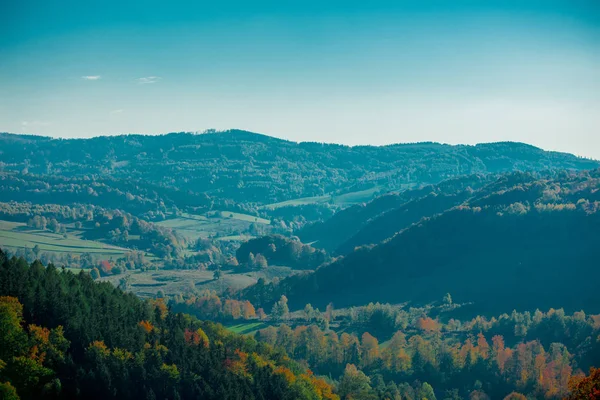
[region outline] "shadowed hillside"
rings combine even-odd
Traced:
[[[448,179],[436,185],[428,185],[421,188],[381,196],[368,203],[356,205],[348,208],[337,213],[330,219],[307,226],[298,233],[299,237],[306,242],[314,242],[315,246],[341,254],[347,254],[357,246],[368,244],[376,244],[424,217],[433,215],[443,211],[467,199],[473,191],[498,178],[494,175],[474,175]]]
[[[337,307],[361,304],[372,301],[422,303],[439,300],[447,291],[460,302],[475,302],[471,309],[486,313],[515,309],[522,310],[540,307],[563,307],[570,310],[586,309],[600,311],[594,290],[598,279],[597,261],[600,254],[599,171],[588,174],[563,175],[552,179],[540,179],[524,183],[522,177],[516,176],[517,181],[512,188],[490,193],[484,188],[469,202],[407,228],[383,243],[371,248],[363,247],[331,264],[323,266],[312,275],[289,278],[275,286],[249,288],[247,294],[266,303],[285,293],[292,307],[301,307],[308,302],[321,307],[332,301]]]

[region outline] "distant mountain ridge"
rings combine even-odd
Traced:
[[[377,187],[382,191],[397,190],[407,185],[433,184],[452,177],[469,174],[554,169],[592,169],[600,166],[598,161],[583,159],[565,153],[549,152],[521,143],[497,143],[474,145],[448,145],[432,143],[399,144],[383,146],[350,146],[306,142],[298,143],[240,130],[198,134],[180,133],[153,136],[129,135],[101,137],[86,139],[55,139],[46,137],[0,133],[0,161],[5,172],[17,171],[31,174],[140,181],[187,192],[194,196],[204,195],[241,203],[269,204],[298,198],[347,193]]]

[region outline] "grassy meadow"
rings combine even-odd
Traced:
[[[255,224],[258,230],[270,224],[270,220],[246,214],[224,211],[213,211],[203,215],[199,215],[186,213],[182,213],[177,217],[168,219],[157,223],[158,225],[170,228],[175,230],[182,235],[189,239],[195,240],[201,238],[216,237],[222,240],[244,241],[254,237],[243,233],[247,231],[251,224]]]
[[[71,253],[78,254],[89,253],[97,258],[121,257],[129,250],[127,249],[106,244],[101,242],[81,239],[79,236],[81,231],[68,229],[66,235],[58,234],[47,231],[39,230],[29,227],[23,223],[0,221],[0,247],[10,249],[29,248],[33,249],[37,245],[42,252]]]
[[[261,208],[266,209],[274,209],[289,206],[298,206],[310,204],[321,204],[331,202],[336,205],[344,207],[364,202],[367,202],[371,200],[376,192],[382,189],[381,185],[372,188],[360,191],[352,192],[339,195],[327,195],[301,198],[275,203],[266,205]]]
[[[225,327],[230,331],[239,334],[253,334],[262,329],[267,328],[268,324],[261,322],[252,322],[238,323],[234,322],[232,326],[231,324]]]
[[[284,278],[295,273],[291,268],[274,266],[262,271],[242,271],[238,272],[224,271],[221,280],[214,280],[214,270],[163,270],[129,271],[122,274],[104,277],[99,279],[118,285],[121,279],[127,277],[129,286],[128,290],[142,297],[154,297],[160,291],[169,296],[180,294],[187,294],[205,289],[212,290],[220,293],[228,288],[241,289],[256,283],[259,277],[269,281],[275,278]]]

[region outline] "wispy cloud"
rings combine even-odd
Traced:
[[[30,132],[40,128],[45,127],[52,125],[52,123],[47,121],[39,121],[33,120],[35,121],[22,121],[21,124],[21,131],[24,132]]]
[[[142,77],[137,79],[138,84],[152,84],[157,82],[161,80],[163,78],[156,76],[150,76],[148,77]]]
[[[92,81],[100,80],[101,78],[101,76],[99,75],[91,75],[89,76],[82,76],[81,78],[85,80]]]
[[[124,112],[124,110],[122,109],[118,109],[110,111],[110,114],[113,115],[119,114]]]

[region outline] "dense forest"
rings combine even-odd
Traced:
[[[469,320],[430,318],[431,309],[411,309],[409,313],[388,305],[375,304],[346,311],[337,311],[329,307],[324,315],[308,306],[293,319],[287,310],[277,315],[274,306],[270,318],[282,322],[257,331],[255,339],[229,332],[219,325],[177,312],[165,299],[141,300],[107,283],[94,282],[86,272],[75,274],[36,262],[29,265],[22,259],[8,259],[0,252],[0,393],[6,398],[170,398],[356,399],[446,399],[533,398],[556,399],[579,393],[592,395],[598,384],[594,368],[589,378],[583,378],[581,371],[591,367],[600,356],[600,316],[577,312],[572,315],[556,310],[506,314],[491,318],[479,317]],[[267,319],[247,301],[226,300],[224,309],[238,306],[244,320]],[[378,336],[386,340],[385,345],[367,331],[355,334],[351,328],[358,326],[375,328],[382,323],[393,330]],[[346,333],[329,327],[339,318],[344,321]],[[455,308],[451,298],[446,296],[440,310]],[[320,378],[316,375],[334,376],[335,380]],[[292,361],[286,354],[301,362]]]
[[[466,322],[458,327],[455,320],[446,325],[427,317],[418,318],[415,330],[398,329],[384,346],[369,331],[360,335],[344,332],[339,335],[334,331],[321,329],[316,325],[298,325],[293,329],[284,323],[276,328],[271,326],[256,333],[257,339],[283,348],[297,359],[306,360],[312,369],[318,373],[344,377],[349,364],[355,366],[371,378],[371,384],[365,385],[364,390],[375,398],[378,391],[384,391],[393,398],[399,394],[401,399],[418,399],[408,382],[428,382],[437,392],[464,398],[503,398],[515,391],[539,399],[564,398],[569,392],[569,382],[579,367],[587,370],[592,362],[600,358],[600,343],[596,340],[600,329],[598,316],[588,317],[582,312],[568,317],[560,310],[550,310],[547,314],[537,311],[533,317],[523,314],[503,315],[488,321],[482,318]],[[525,332],[520,328],[526,320]],[[396,382],[391,386],[385,382]]]
[[[289,359],[286,355],[250,338],[230,333],[221,326],[208,322],[202,322],[188,315],[172,313],[162,301],[143,301],[106,283],[94,283],[88,273],[75,274],[35,262],[29,265],[21,259],[8,259],[0,252],[0,384],[5,397],[11,391],[22,399],[59,398],[104,399],[108,398],[129,399],[185,398],[228,399],[276,398],[285,399],[336,399],[331,386]]]
[[[593,399],[600,391],[600,304],[596,296],[600,253],[600,162],[517,143],[495,143],[472,146],[426,143],[354,147],[316,143],[296,143],[234,129],[226,132],[179,133],[157,136],[129,135],[78,140],[0,134],[0,379],[0,398],[287,399],[477,400],[482,399]]]
[[[472,301],[471,312],[492,314],[516,308],[523,311],[537,308],[563,307],[572,311],[583,309],[593,312],[600,311],[595,291],[598,278],[597,261],[600,255],[600,221],[598,217],[600,171],[578,173],[564,173],[551,177],[541,178],[526,174],[505,176],[473,193],[469,200],[442,213],[424,219],[407,228],[402,215],[385,219],[390,231],[398,221],[397,234],[377,245],[359,247],[348,255],[318,269],[314,274],[291,277],[276,284],[254,286],[246,290],[243,296],[262,307],[268,307],[284,293],[294,309],[309,303],[322,307],[332,301],[338,307],[364,304],[372,301],[424,303],[439,299],[448,291],[461,302]]]
[[[434,143],[423,143],[385,146],[361,146],[351,147],[331,144],[291,142],[249,132],[233,130],[200,134],[176,133],[159,136],[128,135],[81,140],[0,134],[2,168],[7,172],[17,171],[27,175],[44,176],[38,180],[63,179],[67,185],[72,180],[83,188],[99,186],[109,194],[116,190],[126,193],[131,186],[138,186],[133,194],[148,193],[151,201],[154,193],[161,197],[164,204],[175,203],[181,208],[185,206],[207,206],[214,199],[230,200],[236,203],[252,202],[266,204],[304,197],[319,196],[331,193],[343,193],[381,186],[391,189],[398,189],[407,184],[435,183],[454,176],[478,173],[508,172],[516,170],[573,169],[591,169],[599,166],[598,162],[560,153],[546,152],[531,146],[515,143],[486,144],[474,146],[453,146]],[[114,208],[114,204],[98,204]],[[59,182],[49,182],[53,187]]]
[[[350,252],[356,247],[362,245],[376,243],[386,239],[402,229],[418,221],[422,218],[440,213],[466,200],[472,192],[495,180],[499,176],[492,174],[463,176],[446,180],[435,185],[426,185],[422,187],[384,195],[376,198],[370,202],[355,205],[340,211],[329,219],[308,225],[299,230],[298,235],[302,240],[333,253],[346,254]]]
[[[576,382],[580,382],[582,373],[595,365],[600,357],[600,315],[589,315],[580,310],[568,316],[563,309],[555,309],[505,313],[491,317],[479,316],[469,319],[457,318],[457,310],[470,305],[456,303],[448,293],[435,305],[415,307],[375,303],[364,306],[336,309],[330,303],[323,312],[308,303],[303,309],[292,312],[284,295],[266,312],[249,302],[219,297],[216,293],[206,292],[188,298],[175,297],[170,303],[172,307],[204,318],[235,323],[261,321],[260,328],[255,334],[257,340],[282,348],[295,359],[306,363],[315,373],[338,377],[337,392],[343,398],[376,399],[419,399],[427,393],[427,398],[460,399],[513,398],[559,399],[568,396]],[[589,394],[594,386],[593,377],[581,384]]]

